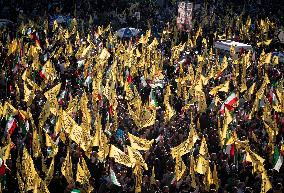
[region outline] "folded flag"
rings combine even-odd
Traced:
[[[6,134],[10,133],[8,134],[12,135],[14,131],[17,126],[16,119],[14,117],[10,116],[8,119],[7,124],[6,122],[5,134]]]
[[[229,96],[222,105],[220,111],[222,115],[224,114],[225,110],[224,108],[226,107],[227,108],[229,112],[233,111],[235,107],[233,105],[237,103],[238,99],[236,94],[234,93],[233,93],[230,95]]]

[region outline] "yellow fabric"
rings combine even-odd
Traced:
[[[33,133],[32,147],[33,153],[33,157],[37,158],[38,157],[39,157],[41,153],[41,149],[39,141],[39,138],[36,128],[34,128]]]
[[[151,185],[156,184],[155,175],[155,170],[153,165],[152,169],[151,178],[150,179],[150,183]]]
[[[190,157],[190,171],[191,185],[193,188],[196,188],[197,184],[196,185],[195,173],[196,167],[195,169],[196,164],[193,156],[192,154]]]
[[[151,147],[154,141],[153,139],[151,140],[144,139],[133,135],[130,133],[128,133],[128,138],[131,144],[131,147],[137,150],[149,150]]]
[[[179,155],[182,156],[186,154],[191,150],[195,143],[198,138],[198,136],[194,128],[195,127],[191,127],[190,133],[187,139],[188,140],[186,140],[179,145],[171,149],[171,154],[173,158],[175,158]]]
[[[74,182],[73,176],[72,161],[69,148],[67,150],[67,154],[65,159],[63,163],[62,164],[61,170],[62,174],[63,175],[64,175],[66,179],[69,184]]]
[[[271,183],[266,173],[267,172],[262,172],[261,176],[262,180],[261,187],[261,193],[265,193],[271,189],[272,187]]]
[[[53,177],[54,171],[54,158],[53,156],[52,161],[50,165],[49,169],[47,173],[44,181],[47,186],[48,186]]]
[[[78,164],[78,165],[76,177],[76,181],[81,183],[82,184],[89,184],[89,180],[91,176],[86,163],[83,157],[81,160],[81,164],[79,161]]]
[[[138,163],[135,167],[133,172],[135,176],[135,193],[137,193],[141,192],[142,180],[142,174],[141,167]]]
[[[3,116],[13,116],[18,115],[18,110],[11,105],[8,101],[5,101],[4,107],[3,110]]]
[[[148,170],[148,168],[147,164],[142,156],[138,150],[136,150],[133,148],[129,146],[127,146],[127,148],[128,154],[132,163],[134,164],[138,162],[139,162],[140,165],[144,167],[145,170]]]
[[[209,166],[209,161],[205,159],[202,155],[199,155],[195,171],[200,174],[204,174],[202,175],[206,174],[207,169]]]
[[[115,162],[122,164],[128,167],[132,167],[133,163],[131,162],[130,157],[123,152],[119,149],[113,145],[111,145],[109,155],[109,157],[114,158]]]
[[[175,169],[176,180],[179,181],[182,177],[186,169],[186,167],[180,155],[179,154],[176,158],[176,162]]]
[[[48,101],[46,101],[45,105],[43,107],[39,117],[39,128],[43,128],[45,122],[50,115],[50,102]]]

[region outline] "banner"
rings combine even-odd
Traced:
[[[118,148],[113,145],[111,145],[109,156],[110,157],[114,158],[115,160],[115,162],[122,164],[128,167],[132,167],[133,164],[132,163],[129,156],[127,155]]]

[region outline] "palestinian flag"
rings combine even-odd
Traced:
[[[60,105],[63,105],[63,101],[66,95],[66,90],[65,90],[59,95],[58,102]]]
[[[279,172],[280,169],[283,163],[283,159],[282,155],[281,155],[278,147],[276,146],[275,145],[273,159],[272,161],[273,169]]]
[[[154,94],[153,88],[152,90],[151,88],[150,97],[149,95],[150,106],[157,107],[158,107],[158,103]]]
[[[270,103],[271,104],[277,104],[278,102],[277,98],[274,92],[274,88],[272,87],[271,87],[268,98],[268,100]]]
[[[227,108],[229,112],[233,111],[235,107],[234,108],[234,104],[236,104],[238,100],[237,95],[235,93],[231,93],[231,94],[225,101],[222,105],[220,111],[223,116],[225,111],[225,107]]]
[[[225,154],[226,152],[226,154],[231,156],[232,157],[236,156],[235,155],[235,144],[233,143],[234,144],[230,144],[226,146]]]
[[[121,186],[121,185],[117,179],[117,178],[114,171],[113,172],[112,168],[110,168],[110,177],[112,184],[116,185],[117,186]]]
[[[86,87],[90,87],[90,84],[92,80],[91,76],[87,76],[86,81],[85,79],[84,86]]]
[[[129,84],[132,84],[132,76],[130,75],[128,75],[126,79]]]
[[[29,122],[27,121],[21,120],[19,121],[19,125],[20,131],[19,132],[24,134],[25,136],[29,130]]]
[[[14,117],[10,116],[8,119],[8,120],[6,124],[5,132],[6,134],[10,133],[8,134],[12,135],[14,131],[17,126],[16,119]]]
[[[46,68],[47,67],[43,66],[39,74],[42,79],[45,79],[46,77]]]
[[[6,167],[5,166],[4,162],[2,158],[0,158],[0,177],[3,176],[4,176]]]

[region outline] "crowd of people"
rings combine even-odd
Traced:
[[[239,193],[268,192],[279,193],[283,191],[284,117],[283,64],[278,56],[272,53],[283,51],[283,47],[275,38],[275,33],[281,26],[283,9],[271,12],[275,8],[268,8],[249,0],[241,7],[234,2],[218,1],[206,1],[195,11],[191,30],[187,32],[177,29],[175,21],[176,9],[176,1],[171,1],[161,7],[150,1],[151,6],[143,2],[118,4],[119,1],[111,1],[108,5],[97,1],[66,1],[66,4],[50,4],[39,1],[38,5],[17,4],[9,11],[16,28],[0,27],[0,105],[0,192],[70,192],[119,193],[134,192],[151,193],[222,192]],[[237,49],[232,46],[227,53],[213,47],[214,42],[221,39],[237,41],[250,44],[253,50]],[[142,34],[128,38],[118,37],[115,31],[121,27],[139,26]],[[68,22],[60,22],[50,17],[55,14],[68,16]],[[141,11],[141,20],[134,19],[133,14],[137,11]],[[252,9],[261,14],[249,15]]]

